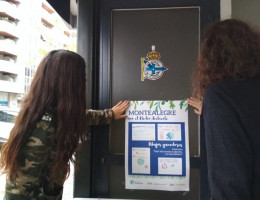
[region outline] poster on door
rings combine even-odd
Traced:
[[[126,112],[127,116],[125,123],[125,167],[126,189],[141,189],[154,190],[177,191],[189,191],[190,164],[189,157],[188,117],[188,105],[186,100],[169,100],[167,101],[131,101],[130,106]]]

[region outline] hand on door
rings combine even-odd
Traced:
[[[119,102],[113,107],[112,108],[114,116],[114,119],[120,119],[125,118],[128,116],[125,113],[126,109],[128,108],[130,104],[129,101],[121,101]]]
[[[191,98],[187,98],[187,103],[191,106],[195,108],[194,111],[196,114],[201,115],[202,113],[202,101],[203,100],[192,97],[189,97]]]

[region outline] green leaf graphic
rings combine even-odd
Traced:
[[[182,109],[184,105],[185,101],[186,100],[182,100],[179,105],[180,105],[180,109]]]
[[[188,111],[188,104],[186,100],[182,100],[179,105],[180,105],[180,109],[185,109],[185,112]]]
[[[170,103],[170,108],[173,109],[175,108],[175,106],[173,102],[173,101],[168,102]]]
[[[138,101],[131,101],[131,105],[135,105],[134,106],[135,111],[137,107]]]
[[[160,103],[161,102],[158,102],[154,103],[156,113],[158,110],[158,109],[161,110]]]
[[[151,109],[153,107],[153,103],[155,102],[151,101],[149,108]]]

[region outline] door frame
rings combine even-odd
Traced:
[[[79,9],[78,20],[78,25],[82,24],[85,28],[81,30],[78,26],[78,35],[81,36],[78,44],[79,53],[83,54],[87,59],[87,63],[91,66],[87,68],[88,77],[91,77],[91,88],[88,88],[88,101],[91,108],[98,109],[105,109],[111,107],[110,94],[110,64],[111,14],[113,9],[167,8],[168,7],[200,7],[200,33],[204,30],[207,25],[215,21],[220,19],[220,0],[166,0],[130,0],[78,0]],[[110,165],[124,165],[124,155],[114,155],[109,153],[109,125],[90,127],[91,138],[87,145],[84,149],[82,155],[88,154],[88,159],[80,158],[80,163],[79,168],[84,167],[88,170],[82,170],[76,174],[75,181],[74,197],[95,197],[108,198],[108,177],[109,179],[108,169]],[[208,189],[205,150],[205,143],[203,126],[201,123],[200,134],[200,155],[190,157],[190,167],[196,169],[200,170],[200,185],[200,200],[207,200],[209,194]],[[91,178],[84,181],[89,183],[83,187],[81,176]],[[86,20],[86,12],[91,13]],[[86,52],[85,45],[88,45],[87,49],[90,52]],[[86,29],[88,33],[86,36],[82,36],[86,33]]]

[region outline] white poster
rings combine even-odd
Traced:
[[[176,101],[168,100],[170,101],[131,101],[130,106],[126,113],[128,117],[126,119],[125,125],[126,129],[125,136],[125,167],[126,189],[140,189],[155,190],[178,191],[189,191],[190,164],[189,157],[189,145],[188,122],[188,105],[186,100]]]

